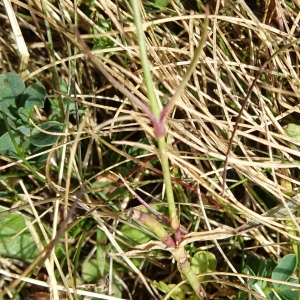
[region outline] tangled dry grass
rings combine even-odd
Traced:
[[[286,126],[291,123],[299,124],[299,30],[300,6],[298,1],[224,1],[216,0],[209,3],[209,31],[205,47],[193,76],[167,121],[168,152],[174,181],[174,189],[183,227],[190,231],[210,230],[222,224],[238,227],[250,219],[264,225],[263,229],[247,233],[242,239],[194,243],[194,247],[212,252],[217,256],[218,267],[207,287],[212,299],[226,299],[237,293],[235,285],[247,286],[245,280],[235,278],[241,270],[236,267],[247,255],[254,254],[263,259],[272,257],[278,260],[284,255],[292,252],[291,242],[299,239],[299,228],[296,210],[288,211],[283,219],[260,217],[272,207],[294,201],[296,208],[299,183],[299,139],[286,135]],[[23,181],[21,194],[34,201],[49,199],[49,203],[36,209],[32,206],[30,213],[37,216],[47,209],[47,224],[51,224],[39,245],[41,250],[55,234],[61,216],[73,200],[72,196],[84,182],[89,187],[80,201],[80,205],[69,228],[76,225],[78,220],[89,217],[94,222],[80,246],[79,266],[95,255],[97,243],[96,232],[99,227],[105,234],[104,244],[112,244],[105,258],[111,265],[107,287],[111,293],[113,264],[121,265],[123,269],[117,276],[125,299],[143,299],[151,290],[151,297],[159,299],[158,292],[151,283],[155,280],[177,283],[181,278],[166,253],[144,255],[138,268],[125,256],[116,255],[137,244],[120,230],[124,224],[139,228],[125,218],[128,207],[136,205],[130,194],[123,190],[113,195],[122,182],[121,175],[143,199],[165,211],[163,179],[157,157],[157,148],[153,135],[153,129],[147,117],[109,82],[80,50],[75,28],[79,30],[81,39],[94,49],[93,53],[105,63],[105,68],[124,86],[149,106],[141,66],[130,1],[82,1],[75,9],[76,3],[66,0],[55,2],[6,0],[1,3],[0,64],[1,72],[18,71],[27,83],[38,79],[45,85],[49,94],[49,102],[40,113],[41,120],[53,116],[52,101],[56,101],[66,126],[57,146],[50,151],[46,167],[38,170],[47,182],[43,185],[29,175],[24,179],[12,181],[5,175],[22,169],[26,172],[25,166],[2,157],[1,167],[3,191],[12,191]],[[145,1],[141,7],[149,60],[157,94],[164,105],[180,84],[200,39],[207,8],[202,1],[171,1]],[[50,278],[51,291],[53,299],[61,297],[58,286],[63,284],[68,299],[78,298],[83,288],[68,289],[67,279],[77,274],[72,268],[80,237],[70,241],[69,230],[61,242],[67,261],[60,270],[61,259],[52,253],[45,268]],[[3,291],[13,280],[13,274],[22,274],[24,266],[3,257],[2,267],[4,276]],[[99,182],[110,182],[113,190],[107,192],[105,201]],[[19,199],[9,199],[4,195],[1,199],[3,205],[20,205]],[[226,181],[223,176],[226,157],[228,161]],[[40,229],[49,226],[39,221]],[[38,278],[32,285],[44,283]],[[244,104],[240,121],[238,116]],[[237,132],[233,132],[238,119]]]

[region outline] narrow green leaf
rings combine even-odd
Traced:
[[[263,277],[270,278],[273,271],[276,268],[277,264],[272,258],[267,258],[269,259],[262,260],[259,265],[259,269],[256,275],[260,277]]]
[[[83,265],[82,272],[82,278],[87,282],[97,282],[101,277],[100,270],[99,272],[98,264],[96,259],[92,259],[85,264]],[[105,262],[106,261],[102,262],[105,263]]]

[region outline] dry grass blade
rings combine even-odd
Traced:
[[[22,78],[24,78],[28,73],[27,66],[28,68],[29,54],[28,49],[21,30],[17,19],[10,0],[3,0],[3,3],[7,13],[7,16],[10,22],[15,38],[17,46],[17,51],[19,51],[20,55],[20,59],[19,72]]]

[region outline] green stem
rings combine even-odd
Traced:
[[[135,26],[136,26],[138,43],[139,47],[140,54],[140,58],[142,66],[145,84],[147,89],[147,92],[150,103],[151,108],[154,115],[158,120],[160,116],[160,111],[157,98],[154,89],[154,87],[148,59],[147,54],[146,44],[144,34],[141,18],[139,3],[141,1],[135,0],[131,0],[133,10]]]
[[[170,226],[173,230],[175,234],[175,239],[177,242],[181,242],[180,223],[177,214],[175,203],[171,177],[168,158],[167,153],[167,149],[164,135],[163,137],[158,137],[158,144],[163,175],[164,177],[164,181],[166,189],[166,194],[168,205],[170,222]]]
[[[180,225],[176,210],[173,191],[170,171],[168,158],[167,153],[167,147],[165,139],[165,126],[164,122],[158,122],[159,117],[160,119],[160,110],[158,105],[158,101],[154,89],[153,82],[150,70],[145,40],[140,11],[139,5],[139,1],[135,0],[131,0],[134,15],[134,19],[136,27],[140,53],[140,57],[144,75],[145,83],[147,88],[147,92],[153,114],[158,121],[153,123],[154,127],[154,132],[157,138],[160,157],[166,190],[166,195],[168,203],[170,220],[170,224],[175,234],[175,239],[178,243],[181,240]]]
[[[164,130],[165,126],[164,122],[157,122],[160,117],[160,111],[154,88],[153,82],[150,70],[143,28],[141,18],[139,5],[139,1],[135,0],[131,1],[133,7],[134,19],[136,27],[142,67],[149,100],[152,112],[157,121],[156,123],[153,123],[154,129],[155,134],[158,141],[158,145],[163,174],[164,178],[164,182],[166,187],[166,196],[168,204],[170,220],[170,225],[173,230],[175,234],[175,239],[178,243],[181,240],[180,225],[176,210],[173,191],[172,186],[171,176],[169,168],[169,164],[166,149],[165,132]]]
[[[176,92],[171,98],[167,104],[164,108],[163,112],[161,113],[160,120],[161,122],[165,122],[164,121],[170,112],[173,108],[178,99],[180,98],[181,94],[187,85],[190,78],[196,68],[197,64],[198,64],[201,53],[205,45],[207,39],[208,23],[208,17],[206,17],[204,21],[204,23],[202,27],[203,28],[201,38],[195,52],[188,69],[184,77],[183,78],[181,83]]]
[[[160,222],[151,216],[137,209],[133,209],[129,212],[129,216],[133,219],[141,223],[151,229],[160,239],[166,246],[168,248],[175,248],[175,244],[173,240],[167,232],[163,227]]]
[[[182,83],[175,94],[170,100],[161,113],[155,92],[147,55],[147,52],[143,29],[138,0],[131,0],[136,28],[140,53],[140,57],[144,75],[145,84],[147,88],[147,92],[152,112],[154,116],[154,121],[152,120],[154,128],[154,133],[157,139],[165,186],[166,188],[166,196],[168,204],[170,220],[170,224],[175,234],[175,239],[176,243],[180,243],[181,239],[180,224],[176,209],[173,191],[168,157],[167,154],[167,146],[165,138],[165,122],[168,115],[174,106],[176,101],[180,96],[195,69],[202,50],[205,44],[207,34],[208,18],[206,18],[202,37],[196,50],[190,66],[184,78]],[[177,262],[179,271],[184,274],[200,299],[205,299],[205,292],[191,268],[186,252],[183,247],[178,246],[171,252]],[[152,221],[149,223],[148,217],[139,216],[138,219],[151,226],[153,225]],[[160,237],[164,236],[163,232],[159,232]]]
[[[206,294],[196,275],[193,271],[190,264],[189,259],[188,261],[188,256],[183,246],[178,247],[172,251],[173,256],[177,263],[178,270],[184,275],[194,290],[197,295],[199,299],[203,300],[206,299]]]

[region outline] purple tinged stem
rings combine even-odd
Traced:
[[[168,248],[175,248],[175,242],[158,221],[151,216],[137,209],[131,209],[130,213],[129,214],[132,219],[141,223],[146,226],[154,232],[166,246]]]
[[[121,177],[121,179],[127,188],[137,199],[140,203],[159,219],[163,222],[168,226],[174,228],[171,226],[171,222],[165,217],[161,214],[155,210],[146,202],[137,194],[131,189],[125,180]],[[179,228],[179,233],[184,235],[188,233],[188,232],[181,228]],[[176,235],[175,236],[176,238]]]

